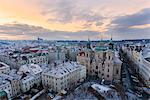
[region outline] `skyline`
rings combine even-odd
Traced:
[[[30,2],[26,0],[12,0],[14,1],[6,0],[4,1],[0,0],[0,39],[5,40],[14,40],[35,39],[38,37],[49,40],[87,40],[88,36],[91,40],[100,40],[100,32],[103,39],[110,39],[111,33],[113,36],[113,40],[132,39],[150,39],[150,1],[146,0],[122,0],[124,1],[116,0],[104,0],[106,1],[98,0],[76,0],[76,2],[73,0],[43,0],[45,1],[37,0],[30,0]]]

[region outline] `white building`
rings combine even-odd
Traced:
[[[21,90],[24,92],[28,91],[35,85],[39,86],[41,82],[42,79],[41,78],[42,70],[40,66],[36,64],[26,64],[28,65],[24,65],[20,67],[19,72],[21,75],[23,73],[27,75],[21,79]]]
[[[0,92],[5,91],[7,94],[8,99],[11,99],[12,95],[12,88],[10,82],[4,79],[2,79],[4,78],[0,76]]]
[[[10,82],[12,91],[12,93],[11,97],[14,97],[20,94],[21,91],[20,82],[21,77],[19,76],[12,76],[5,74],[0,74],[1,77],[6,80]]]
[[[145,47],[142,45],[135,45],[131,44],[133,45],[128,44],[128,46],[123,46],[122,49],[124,53],[126,53],[129,58],[129,59],[136,65],[132,67],[135,69],[135,70],[141,77],[148,87],[149,85],[150,87],[150,73],[149,75],[150,71],[150,48],[146,47]]]
[[[142,64],[139,65],[139,72],[142,77],[144,80],[146,84],[146,85],[150,87],[150,49],[149,49],[145,51],[143,51],[142,55],[141,59],[142,57]]]
[[[8,74],[10,70],[10,66],[9,66],[6,64],[2,62],[0,62],[0,74],[3,73]]]
[[[51,89],[56,92],[60,92],[62,90],[69,90],[71,89],[78,84],[78,83],[83,82],[86,77],[86,67],[77,63],[78,62],[65,62],[67,63],[63,63],[59,65],[55,68],[54,68],[51,70],[47,72],[42,74],[42,83],[45,88],[49,87],[47,88]]]

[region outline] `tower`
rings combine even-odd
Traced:
[[[109,49],[113,50],[114,49],[114,45],[112,37],[112,33],[111,35],[111,38],[108,45],[109,45]]]
[[[87,45],[87,49],[91,49],[91,42],[89,38],[88,37]]]

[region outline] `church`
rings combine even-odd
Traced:
[[[81,64],[85,66],[86,66],[87,76],[88,77],[98,79],[103,79],[109,82],[119,82],[121,77],[121,70],[122,62],[119,58],[118,52],[115,50],[113,40],[112,42],[112,37],[111,40],[109,42],[105,42],[101,40],[99,43],[99,45],[94,48],[92,48],[91,43],[88,39],[88,41],[86,47],[86,49],[80,51],[77,56],[77,61]]]

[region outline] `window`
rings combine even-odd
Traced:
[[[109,68],[108,71],[109,73]]]
[[[98,69],[98,66],[96,66],[96,69]]]
[[[119,74],[118,68],[116,71],[116,74]]]
[[[106,76],[109,77],[109,75]]]
[[[98,75],[98,72],[95,72],[96,75]]]
[[[109,59],[110,61],[110,57],[109,55]]]

